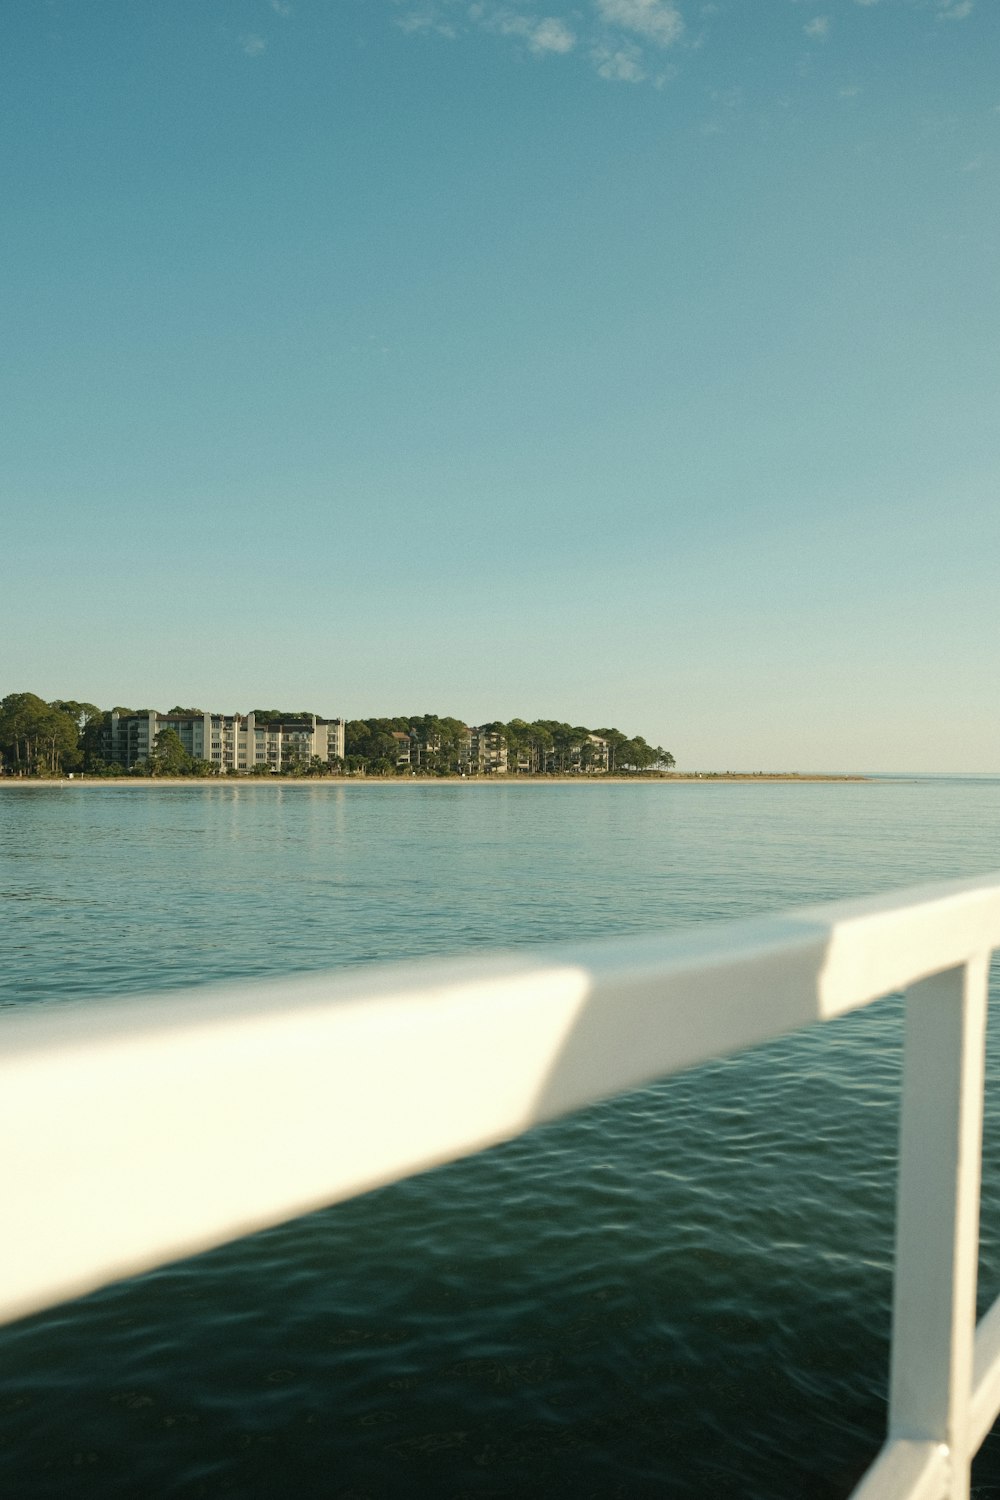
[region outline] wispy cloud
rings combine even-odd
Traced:
[[[292,13],[293,7],[289,0],[270,0],[270,5],[275,14],[283,18],[288,18]]]
[[[240,42],[244,54],[250,57],[261,56],[265,51],[267,45],[263,37],[255,33],[241,35]]]
[[[502,8],[491,10],[482,5],[471,7],[470,12],[484,27],[501,35],[518,37],[524,40],[534,54],[552,53],[565,54],[576,46],[576,36],[564,20],[553,16],[538,18],[519,12]]]
[[[523,55],[541,59],[574,55],[590,65],[602,80],[619,83],[647,83],[661,88],[678,70],[665,66],[662,53],[671,48],[690,61],[735,7],[712,0],[566,0],[389,0],[396,12],[398,26],[406,33],[432,33],[455,41],[481,32],[510,41]],[[830,0],[807,0],[800,11],[802,34],[813,44],[834,43],[836,13]],[[914,10],[932,14],[940,21],[963,21],[974,12],[976,0],[886,0],[886,10]],[[244,38],[244,48],[252,55],[265,49],[262,38]],[[279,15],[291,11],[292,0],[266,0]],[[798,61],[800,77],[818,62],[806,52]],[[882,0],[852,0],[858,7],[871,8]],[[826,13],[808,15],[822,2],[830,8]],[[840,90],[839,98],[854,98],[853,92]],[[689,31],[683,12],[696,23]]]
[[[488,0],[425,0],[424,4],[409,8],[397,20],[397,25],[407,33],[432,32],[452,40],[470,29],[485,31],[498,36],[517,39],[525,44],[529,52],[537,56],[567,54],[576,47],[578,39],[573,27],[563,16],[531,14],[523,8]]]
[[[407,34],[411,34],[423,31],[431,31],[453,41],[457,35],[456,27],[441,19],[433,10],[410,11],[397,20],[396,24]]]
[[[548,16],[538,23],[531,36],[531,44],[535,51],[547,51],[562,53],[570,51],[576,44],[576,37],[563,20]]]
[[[648,81],[661,88],[675,72],[652,60],[656,52],[672,47],[684,37],[684,20],[676,0],[557,0],[560,9],[547,14],[541,9],[546,0],[392,0],[398,10],[396,24],[406,33],[434,33],[452,39],[477,31],[513,40],[535,57],[560,57],[576,51],[588,59],[599,76],[610,81],[634,83]],[[706,5],[705,12],[715,11],[715,5]],[[283,5],[287,0],[270,0]]]
[[[631,32],[660,47],[668,47],[678,41],[684,30],[683,18],[676,6],[669,0],[597,0],[597,10],[600,17],[606,24]]]
[[[597,46],[592,49],[591,56],[598,75],[610,81],[636,83],[643,82],[647,76],[643,66],[643,56],[640,48],[626,41],[616,49],[605,46]]]

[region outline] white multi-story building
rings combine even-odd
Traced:
[[[173,730],[190,756],[216,764],[220,770],[285,770],[297,765],[307,766],[314,758],[326,763],[343,759],[345,751],[345,720],[328,720],[312,715],[275,721],[251,714],[163,714],[150,710],[141,714],[123,715],[113,711],[105,735],[105,758],[128,768],[148,758],[155,747],[156,736],[163,730]]]

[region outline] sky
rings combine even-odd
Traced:
[[[0,25],[0,689],[132,706],[307,707],[325,715],[450,714],[472,723],[517,716],[621,728],[671,749],[681,770],[1000,771],[1000,316],[1000,4],[981,0],[232,0],[7,0]]]

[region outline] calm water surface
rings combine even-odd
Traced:
[[[0,1335],[0,1493],[21,1497],[247,1496],[446,1497],[844,1497],[878,1446],[884,1428],[894,1166],[901,1041],[899,1002],[889,999],[864,1013],[605,1104],[504,1147],[36,1317]],[[680,927],[807,902],[989,871],[1000,866],[1000,780],[959,778],[840,785],[512,786],[197,786],[190,789],[0,788],[0,1009],[496,945]],[[981,1301],[1000,1293],[1000,1108],[987,1102]],[[1000,1456],[988,1446],[977,1466],[977,1495],[1000,1494]],[[1000,1083],[1000,1051],[991,1035],[990,1080]]]

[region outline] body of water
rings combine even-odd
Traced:
[[[738,1496],[790,1500],[845,1497],[884,1436],[901,1027],[901,1002],[890,998],[867,1011],[601,1105],[498,1149],[121,1285],[0,1331],[0,1493],[21,1499],[134,1500],[136,1496],[369,1498]],[[189,788],[0,787],[0,1009],[469,949],[680,927],[987,871],[1000,866],[1000,779],[964,777],[835,784],[193,786]],[[981,1303],[1000,1293],[1000,1107],[987,1094]],[[1000,1494],[1000,1456],[988,1444],[976,1468],[976,1494]],[[988,1076],[1000,1094],[1000,1036],[991,1036]]]

